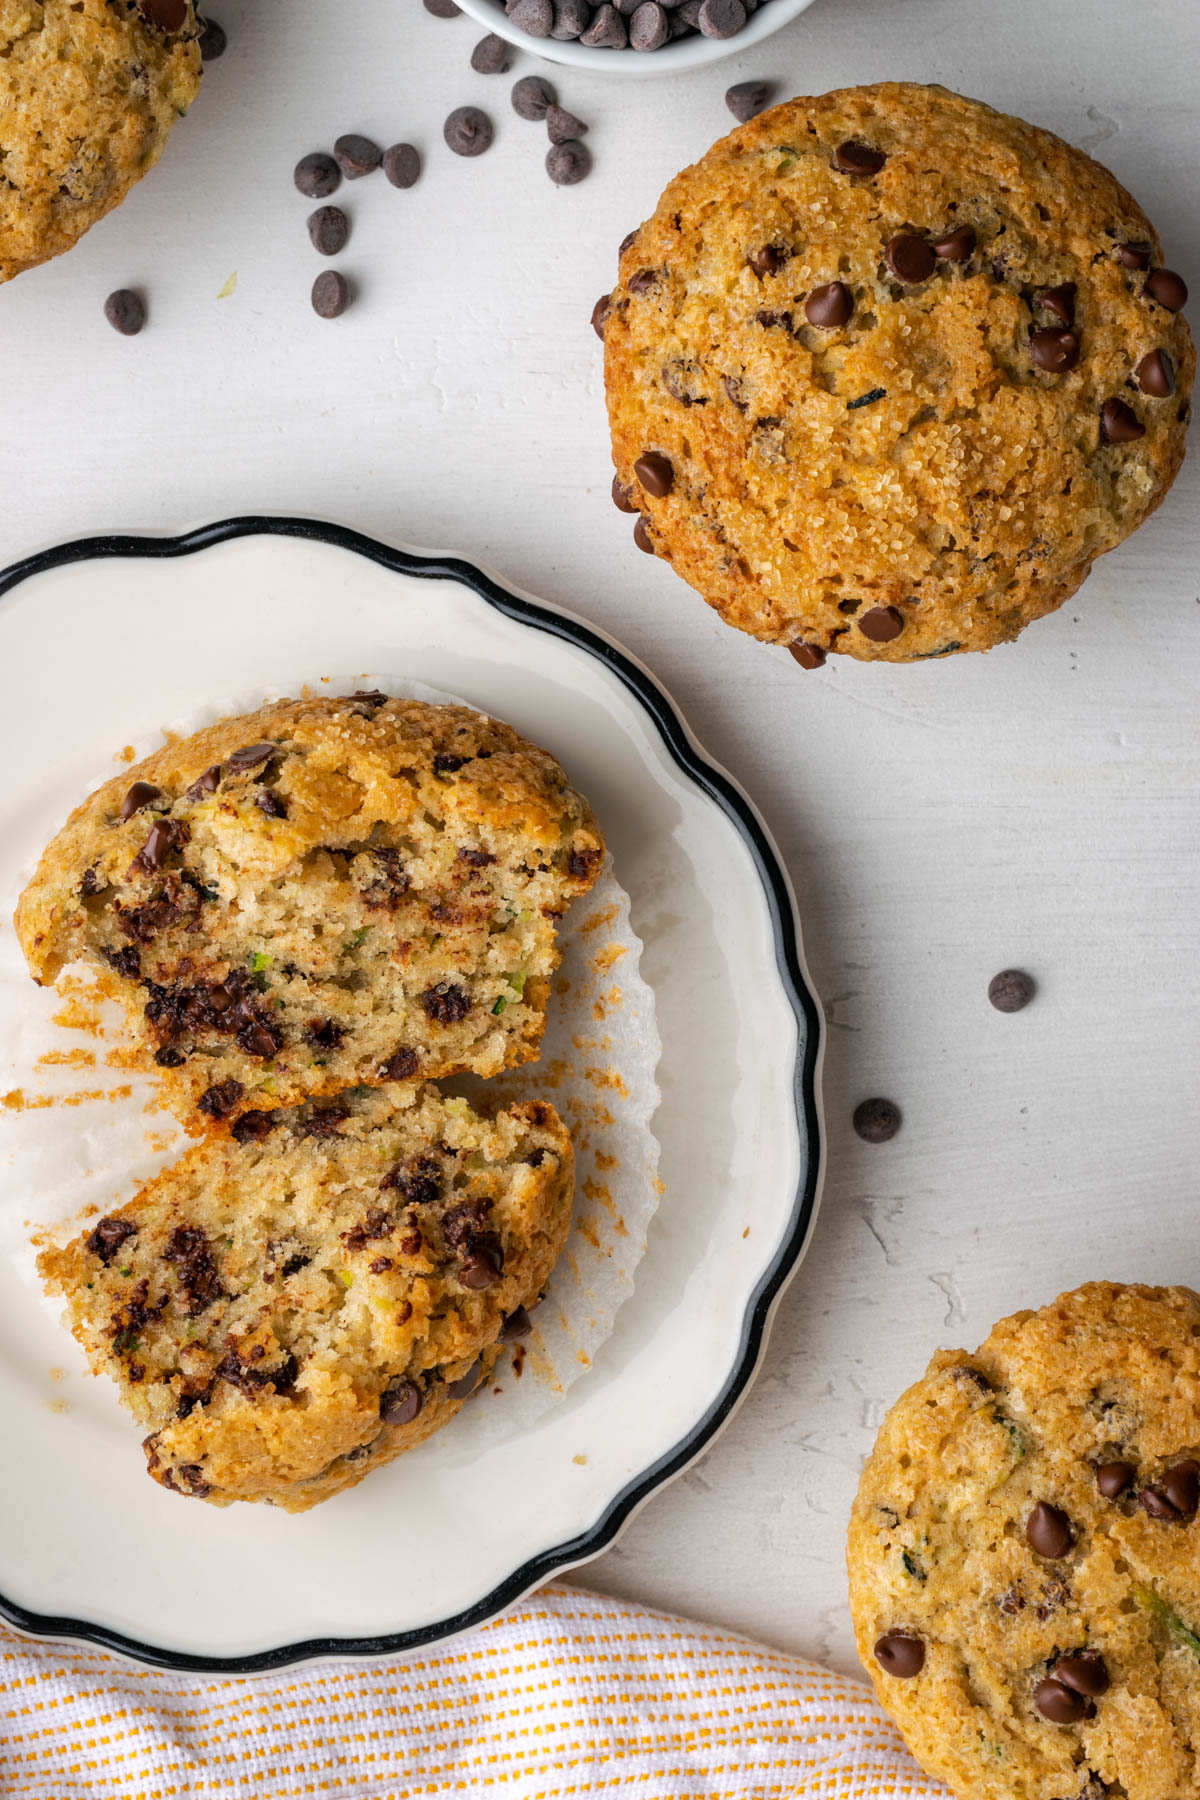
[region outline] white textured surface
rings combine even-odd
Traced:
[[[781,1310],[762,1379],[702,1467],[652,1504],[587,1579],[851,1665],[840,1546],[857,1468],[885,1404],[941,1341],[976,1342],[997,1315],[1091,1275],[1200,1279],[1195,1242],[1200,1013],[1194,1002],[1200,786],[1194,734],[1200,639],[1193,465],[1156,521],[1100,566],[1077,601],[1008,650],[899,672],[841,664],[815,676],[722,628],[664,566],[640,556],[610,502],[597,343],[586,323],[624,232],[650,210],[665,179],[729,124],[720,98],[729,81],[770,73],[786,93],[897,75],[941,80],[1026,116],[1099,153],[1149,208],[1178,267],[1200,288],[1195,238],[1200,10],[1189,0],[1147,8],[1117,0],[824,0],[756,53],[692,76],[629,84],[558,72],[560,99],[591,120],[596,173],[578,189],[553,190],[541,169],[545,137],[508,108],[510,80],[469,71],[474,25],[432,20],[414,0],[212,0],[231,45],[156,174],[76,252],[0,294],[7,388],[0,461],[5,561],[49,539],[122,527],[171,528],[249,507],[339,514],[370,531],[458,549],[612,629],[668,683],[706,745],[750,787],[777,835],[801,896],[809,957],[831,1017],[826,1087],[831,1171],[816,1245]],[[421,185],[399,194],[377,176],[342,191],[355,231],[343,264],[362,298],[342,322],[317,322],[305,298],[317,266],[289,174],[296,157],[348,128],[418,143],[429,157]],[[440,143],[440,119],[468,99],[493,110],[498,142],[477,164],[454,160]],[[861,1146],[846,1123],[853,1102],[872,1091],[894,1095],[907,1121],[891,1147]],[[105,293],[122,283],[147,285],[153,322],[141,340],[118,340],[100,314]],[[1038,974],[1042,995],[1025,1015],[1003,1019],[986,1005],[986,979],[1012,962]],[[233,269],[237,294],[215,299]]]

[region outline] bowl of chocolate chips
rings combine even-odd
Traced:
[[[754,46],[809,7],[813,0],[458,0],[459,7],[497,37],[552,61],[625,75],[665,74],[693,68]]]

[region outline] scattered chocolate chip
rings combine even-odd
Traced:
[[[1074,1545],[1075,1535],[1068,1514],[1046,1502],[1038,1502],[1025,1521],[1025,1536],[1031,1548],[1040,1555],[1051,1560],[1057,1560],[1066,1556]]]
[[[864,637],[874,642],[889,642],[899,636],[904,628],[904,617],[897,607],[891,606],[872,607],[857,618],[857,624]]]
[[[1173,313],[1180,311],[1187,303],[1188,291],[1185,281],[1176,273],[1166,269],[1156,269],[1147,277],[1144,293],[1165,309]]]
[[[1130,1486],[1136,1476],[1136,1469],[1133,1464],[1121,1459],[1097,1465],[1095,1472],[1098,1489],[1102,1496],[1111,1500],[1119,1498]]]
[[[342,180],[341,170],[334,159],[325,152],[314,152],[302,158],[297,164],[294,171],[294,183],[299,192],[309,198],[323,199],[335,192]]]
[[[465,106],[455,109],[447,118],[443,127],[443,137],[448,147],[454,154],[466,157],[475,157],[487,151],[493,141],[494,131],[492,122],[486,113],[474,106]]]
[[[748,258],[749,265],[759,274],[765,276],[777,273],[785,264],[788,259],[786,254],[774,245],[766,245],[752,253]]]
[[[927,280],[935,271],[937,259],[934,250],[926,240],[912,233],[900,233],[891,238],[885,248],[885,260],[894,277],[904,285],[917,285]]]
[[[989,983],[987,992],[989,1001],[995,1009],[1003,1013],[1016,1013],[1029,1004],[1036,992],[1036,983],[1026,972],[1014,969],[1006,969],[994,976]]]
[[[307,219],[307,230],[314,247],[321,255],[330,256],[339,254],[348,241],[350,229],[349,219],[342,209],[333,205],[325,205],[314,211]]]
[[[183,1066],[186,1061],[185,1055],[172,1045],[165,1045],[155,1053],[154,1061],[157,1066],[164,1068],[177,1068]]]
[[[765,80],[750,80],[732,86],[726,91],[725,102],[728,109],[739,122],[745,123],[758,114],[766,106],[772,86]]]
[[[137,813],[156,800],[164,798],[162,791],[151,783],[139,780],[133,783],[125,795],[120,812],[120,819],[122,823],[126,822]]]
[[[513,0],[506,10],[513,25],[535,39],[549,38],[554,23],[553,0]]]
[[[573,185],[583,180],[590,173],[592,165],[591,155],[586,145],[577,140],[572,139],[552,145],[546,156],[545,165],[548,174],[555,185]]]
[[[674,482],[674,470],[670,458],[658,452],[648,451],[635,461],[633,471],[645,493],[652,497],[659,498],[667,496],[671,492]]]
[[[532,75],[521,78],[514,84],[511,95],[512,105],[519,116],[529,121],[539,121],[545,118],[549,108],[556,103],[556,93],[550,83],[540,76]]]
[[[448,1384],[448,1391],[454,1399],[467,1399],[477,1390],[482,1373],[482,1362],[479,1358],[466,1373],[455,1381]]]
[[[1110,398],[1104,402],[1101,411],[1101,438],[1103,443],[1120,444],[1135,441],[1145,435],[1145,427],[1126,403],[1116,398]]]
[[[530,1334],[532,1330],[532,1322],[525,1307],[521,1306],[506,1317],[500,1331],[500,1341],[505,1342],[517,1340]]]
[[[658,284],[662,272],[657,269],[642,269],[637,271],[630,277],[627,285],[630,293],[639,296],[650,291]]]
[[[1174,362],[1165,350],[1156,349],[1142,358],[1135,367],[1134,377],[1143,393],[1153,398],[1167,398],[1174,394],[1176,385]]]
[[[603,4],[597,10],[590,27],[581,35],[579,42],[588,47],[620,49],[625,47],[627,42],[627,32],[624,20],[613,4]]]
[[[265,1141],[277,1124],[275,1113],[269,1110],[253,1110],[243,1114],[232,1124],[231,1133],[235,1141],[242,1144]],[[292,1258],[283,1265],[281,1273],[286,1278],[300,1267],[306,1267],[311,1258]]]
[[[397,143],[385,150],[382,160],[383,172],[390,183],[397,188],[408,189],[415,185],[420,176],[422,166],[420,154],[414,146],[408,143]]]
[[[839,280],[819,287],[810,294],[805,302],[805,316],[809,324],[822,329],[835,329],[847,324],[853,312],[853,296],[848,286]]]
[[[207,63],[217,60],[227,49],[227,35],[223,27],[215,20],[206,17],[197,21],[200,26],[199,46],[203,63]]]
[[[151,827],[144,844],[133,860],[127,873],[127,880],[156,872],[163,866],[167,856],[175,846],[178,833],[172,821],[158,820]]]
[[[961,226],[943,238],[934,242],[932,247],[936,256],[941,259],[955,264],[966,263],[975,251],[977,239],[975,230],[969,226]]]
[[[920,1674],[925,1664],[926,1652],[923,1640],[914,1634],[898,1631],[889,1631],[881,1636],[874,1645],[874,1656],[879,1665],[889,1674],[898,1679],[911,1679]]]
[[[419,997],[422,1006],[430,1020],[441,1025],[456,1024],[466,1017],[471,1008],[470,996],[461,986],[448,982],[441,982],[424,991]]]
[[[226,767],[228,772],[240,774],[261,768],[277,751],[278,747],[275,743],[259,742],[236,750],[227,758]]]
[[[826,663],[826,651],[819,646],[799,640],[795,640],[787,646],[790,654],[805,670],[817,670]]]
[[[494,74],[507,72],[511,64],[511,46],[502,38],[494,33],[488,33],[476,44],[471,55],[470,62],[472,69],[481,74]]]
[[[1071,1724],[1080,1722],[1087,1714],[1088,1702],[1083,1695],[1073,1692],[1067,1685],[1053,1677],[1047,1677],[1038,1682],[1034,1689],[1034,1703],[1038,1711],[1051,1722],[1061,1724]]]
[[[346,180],[358,179],[372,172],[380,166],[383,153],[379,145],[364,135],[352,133],[339,136],[334,145],[334,159]]]
[[[218,1122],[227,1118],[237,1105],[244,1091],[242,1084],[232,1077],[213,1085],[202,1094],[197,1101],[198,1108],[208,1116]]]
[[[547,109],[545,120],[551,143],[556,145],[571,140],[578,139],[587,132],[588,126],[568,111],[557,104],[552,104]]]
[[[109,1266],[116,1254],[130,1238],[137,1235],[137,1227],[129,1221],[115,1216],[101,1218],[86,1239],[86,1247],[89,1253],[97,1257],[105,1266]]]
[[[138,9],[146,23],[165,32],[173,33],[181,30],[187,21],[188,13],[187,0],[138,0]]]
[[[405,1047],[398,1050],[385,1062],[378,1067],[377,1074],[379,1079],[391,1081],[405,1080],[415,1074],[419,1065],[418,1054],[410,1048]]]
[[[858,141],[850,140],[839,145],[834,152],[833,158],[834,166],[842,173],[860,176],[869,176],[878,173],[884,166],[887,160],[885,154]]]
[[[621,482],[619,476],[614,476],[612,486],[612,497],[614,505],[621,511],[628,514],[632,514],[638,511],[631,489]]]
[[[266,817],[277,819],[283,819],[287,817],[287,807],[282,797],[271,788],[262,788],[256,797],[256,804]]]
[[[634,528],[633,537],[635,543],[639,549],[648,554],[655,554],[654,546],[649,532],[648,523],[644,516],[639,516]]]
[[[1034,366],[1050,373],[1063,373],[1074,367],[1078,360],[1080,348],[1079,338],[1073,330],[1052,328],[1038,328],[1030,332],[1030,356]]]
[[[351,291],[346,277],[340,271],[324,270],[314,281],[311,296],[312,309],[323,319],[335,319],[345,312],[351,301]]]
[[[1168,1469],[1161,1479],[1161,1490],[1180,1516],[1189,1517],[1195,1514],[1200,1506],[1200,1468],[1194,1460],[1187,1460]]]
[[[472,1291],[485,1290],[501,1279],[502,1271],[491,1254],[481,1249],[463,1260],[458,1273],[458,1278],[461,1285]]]
[[[1077,289],[1075,283],[1064,283],[1057,286],[1040,290],[1035,296],[1035,301],[1040,308],[1050,313],[1068,327],[1074,325],[1075,306]]]
[[[1119,245],[1116,249],[1116,259],[1125,267],[1132,270],[1145,270],[1149,268],[1153,251],[1150,242],[1141,241]]]
[[[221,764],[212,766],[201,774],[187,789],[185,796],[189,801],[197,802],[216,792],[221,776]]]
[[[421,1411],[423,1403],[422,1390],[415,1381],[405,1378],[390,1385],[380,1396],[379,1406],[380,1418],[386,1423],[393,1426],[401,1426],[409,1424],[415,1420]]]
[[[886,1098],[874,1097],[862,1101],[855,1109],[852,1122],[855,1131],[860,1138],[869,1143],[880,1144],[888,1141],[896,1135],[902,1123],[902,1114],[896,1104]]]
[[[1108,1668],[1102,1655],[1095,1651],[1081,1651],[1061,1657],[1054,1663],[1053,1676],[1073,1692],[1091,1698],[1098,1698],[1108,1691],[1111,1683]]]
[[[139,334],[146,322],[146,310],[144,302],[139,294],[129,289],[119,289],[110,294],[104,304],[104,313],[109,324],[121,335],[131,336]]]
[[[1144,1510],[1153,1518],[1169,1522],[1178,1522],[1180,1518],[1178,1511],[1166,1496],[1158,1490],[1148,1487],[1140,1492],[1139,1499]]]
[[[591,321],[592,327],[598,337],[603,341],[605,333],[605,325],[608,313],[611,307],[611,294],[605,292],[596,302],[591,315]]]

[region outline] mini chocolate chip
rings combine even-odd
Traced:
[[[1050,373],[1063,373],[1074,367],[1079,357],[1080,343],[1077,334],[1072,330],[1052,328],[1039,328],[1030,332],[1030,357],[1035,367]]]
[[[1145,427],[1126,403],[1116,398],[1110,398],[1104,402],[1101,411],[1101,440],[1109,444],[1122,444],[1140,439],[1145,433]]]
[[[342,180],[341,170],[334,159],[325,152],[315,152],[307,155],[298,162],[294,171],[294,183],[299,192],[309,198],[320,199],[326,198],[336,191]]]
[[[447,118],[443,127],[443,136],[447,145],[454,154],[466,157],[474,157],[486,152],[493,140],[494,128],[488,115],[475,106],[463,106],[454,110]]]
[[[1062,1682],[1052,1677],[1046,1677],[1035,1685],[1033,1697],[1036,1708],[1046,1719],[1059,1724],[1071,1724],[1080,1722],[1087,1714],[1088,1702],[1084,1696],[1074,1692]]]
[[[547,109],[545,120],[551,144],[557,144],[582,137],[588,131],[588,126],[568,111],[557,104],[552,104]]]
[[[1119,245],[1116,250],[1117,261],[1130,270],[1144,270],[1149,268],[1152,255],[1152,245],[1144,240]]]
[[[817,670],[826,663],[826,651],[819,646],[796,639],[786,647],[792,656],[805,670]]]
[[[1075,1693],[1092,1698],[1098,1698],[1108,1691],[1111,1684],[1108,1668],[1102,1655],[1095,1651],[1081,1651],[1059,1658],[1054,1665],[1053,1673],[1055,1678]]]
[[[1171,313],[1179,312],[1187,302],[1188,290],[1185,281],[1176,273],[1166,269],[1154,269],[1145,282],[1145,294]]]
[[[874,1097],[862,1101],[855,1109],[852,1122],[855,1131],[860,1138],[869,1143],[880,1144],[888,1141],[896,1135],[902,1123],[902,1115],[896,1103],[884,1098]]]
[[[1070,328],[1074,323],[1076,292],[1076,283],[1064,283],[1057,286],[1040,290],[1035,296],[1036,303],[1044,310],[1049,312]]]
[[[814,290],[805,301],[805,316],[809,324],[822,329],[834,329],[846,325],[853,313],[853,296],[848,286],[840,281],[833,281]]]
[[[1058,1560],[1066,1556],[1074,1545],[1075,1535],[1068,1515],[1062,1510],[1046,1502],[1038,1502],[1025,1521],[1025,1536],[1031,1548],[1040,1555],[1050,1560]]]
[[[306,223],[311,242],[316,250],[322,255],[331,256],[339,254],[348,241],[350,226],[349,218],[338,206],[324,205],[309,215]]]
[[[935,242],[932,247],[937,257],[955,264],[967,262],[975,251],[977,239],[975,230],[969,226],[961,226],[943,238]]]
[[[630,17],[628,30],[630,47],[639,52],[652,52],[663,46],[671,36],[669,18],[665,8],[654,0],[642,0]]]
[[[358,179],[372,172],[379,167],[382,161],[382,148],[372,140],[361,134],[350,133],[341,135],[334,144],[334,158],[344,177],[348,180]]]
[[[654,546],[649,533],[648,523],[644,516],[639,516],[634,528],[633,537],[635,543],[639,549],[648,554],[655,554]]]
[[[133,783],[124,798],[120,813],[120,822],[126,822],[137,813],[156,800],[163,798],[162,790],[150,783],[140,780]]]
[[[585,144],[573,139],[552,145],[546,156],[545,165],[548,174],[555,185],[573,185],[583,180],[591,171],[592,161],[590,152]]]
[[[213,19],[207,17],[196,21],[200,26],[199,46],[203,63],[207,63],[218,59],[227,49],[227,35],[223,27]]]
[[[735,36],[745,27],[747,16],[746,9],[741,0],[703,0],[698,16],[698,23],[701,33],[708,38],[722,40]]]
[[[611,492],[614,505],[621,511],[628,514],[632,514],[638,511],[633,495],[632,489],[623,484],[618,476],[614,475]]]
[[[384,174],[392,185],[401,189],[408,189],[415,185],[420,176],[422,166],[420,154],[414,146],[408,143],[397,143],[385,150],[382,161]]]
[[[853,139],[839,145],[834,152],[833,158],[834,166],[841,172],[852,175],[869,176],[878,173],[886,163],[886,154]]]
[[[917,285],[927,280],[935,271],[937,259],[934,250],[925,239],[912,233],[900,233],[891,238],[885,248],[885,259],[888,267],[896,279],[906,285]]]
[[[772,86],[764,80],[750,80],[730,86],[725,95],[725,102],[728,109],[739,122],[746,123],[766,106]]]
[[[317,276],[312,288],[311,303],[314,311],[323,319],[335,319],[345,312],[351,301],[351,293],[348,281],[340,271],[326,270]]]
[[[888,1631],[876,1641],[873,1652],[876,1660],[887,1673],[898,1679],[910,1679],[920,1675],[927,1657],[923,1640],[914,1634],[898,1631]]]
[[[549,107],[556,103],[555,89],[541,76],[532,75],[521,78],[514,84],[511,95],[512,105],[519,116],[529,121],[539,121],[545,118]]]
[[[511,46],[502,38],[494,33],[488,33],[475,45],[470,58],[471,67],[478,73],[491,74],[507,72],[511,64]]]
[[[235,750],[226,760],[226,766],[230,774],[241,773],[260,768],[275,754],[278,748],[277,744],[266,742],[259,742]]]
[[[652,497],[659,498],[667,496],[672,490],[674,482],[674,470],[670,458],[658,452],[648,451],[635,461],[633,471],[644,491]]]
[[[764,276],[774,274],[783,268],[787,260],[787,254],[773,245],[766,245],[752,253],[748,258],[749,266],[759,274]]]
[[[1036,985],[1032,977],[1022,970],[1006,969],[994,976],[989,983],[987,992],[989,1001],[995,1009],[1003,1013],[1015,1013],[1027,1006],[1036,993]]]
[[[870,609],[857,618],[857,624],[864,637],[874,642],[885,642],[892,641],[901,634],[905,623],[903,614],[895,606],[878,606]]]
[[[137,292],[127,289],[119,289],[110,294],[104,304],[104,313],[109,324],[121,335],[131,336],[139,334],[146,322],[146,310],[144,301]]]
[[[513,24],[533,38],[544,39],[549,37],[553,27],[554,19],[552,0],[514,0],[506,9]]]
[[[1095,1472],[1098,1489],[1102,1496],[1111,1500],[1115,1500],[1128,1489],[1136,1474],[1136,1469],[1133,1464],[1121,1459],[1097,1465]]]
[[[530,1334],[532,1330],[532,1322],[525,1307],[521,1306],[506,1317],[500,1332],[500,1340],[506,1342],[522,1338]]]
[[[186,22],[188,14],[187,0],[138,0],[138,9],[145,21],[152,26],[167,32],[173,33],[181,30]]]
[[[463,1376],[448,1384],[448,1391],[454,1399],[467,1399],[477,1390],[482,1373],[482,1360],[478,1359]]]
[[[461,1285],[472,1291],[484,1290],[494,1285],[501,1277],[502,1272],[493,1256],[484,1250],[465,1257],[459,1269],[458,1278]]]
[[[186,790],[185,798],[196,803],[216,791],[221,777],[221,765],[217,764],[204,771]]]
[[[1151,397],[1166,398],[1174,394],[1176,385],[1174,363],[1167,351],[1159,349],[1146,354],[1137,364],[1134,371],[1134,376],[1142,392]]]
[[[1200,1468],[1195,1461],[1189,1460],[1172,1467],[1165,1472],[1160,1483],[1163,1494],[1179,1515],[1189,1517],[1195,1514],[1200,1506]]]
[[[405,1378],[389,1386],[380,1396],[379,1411],[381,1420],[392,1426],[404,1426],[414,1421],[422,1410],[423,1399],[422,1390],[415,1381]]]

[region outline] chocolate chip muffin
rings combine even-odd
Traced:
[[[850,1596],[859,1652],[880,1696],[920,1762],[964,1800],[1197,1800],[1200,1783],[1200,1296],[1187,1289],[1094,1283],[1000,1322],[977,1352],[940,1351],[923,1378],[892,1407],[863,1473],[849,1531]]]
[[[588,891],[600,869],[604,846],[589,809],[553,758],[503,724],[471,710],[362,694],[279,702],[173,742],[98,790],[73,813],[46,851],[16,910],[17,931],[34,979],[48,984],[77,959],[95,966],[129,1013],[140,1063],[160,1076],[166,1100],[193,1131],[234,1123],[248,1110],[294,1105],[356,1085],[472,1072],[486,1077],[536,1057],[544,1026],[558,925],[571,899]]]
[[[999,644],[1074,594],[1097,555],[1124,540],[1162,500],[1182,461],[1194,365],[1182,280],[1168,269],[1147,216],[1104,168],[1050,134],[938,87],[894,82],[795,100],[750,120],[669,184],[654,215],[622,245],[618,285],[593,316],[603,335],[618,507],[639,514],[636,541],[665,558],[730,623],[819,667],[829,652],[900,662]]]
[[[149,1473],[170,1491],[224,1506],[236,1500],[264,1501],[294,1512],[308,1509],[425,1440],[449,1420],[493,1368],[504,1336],[521,1334],[566,1240],[573,1198],[574,1164],[570,1139],[552,1107],[535,1101],[484,1117],[461,1100],[420,1088],[351,1096],[338,1106],[256,1115],[258,1135],[242,1144],[213,1137],[62,1249],[43,1250],[38,1265],[51,1293],[67,1301],[68,1319],[95,1372],[108,1374],[143,1427]]]
[[[158,159],[173,124],[188,110],[201,82],[199,27],[191,0],[0,0],[0,155],[5,179],[0,184],[0,282],[69,249],[86,230],[124,199],[130,188]]]

